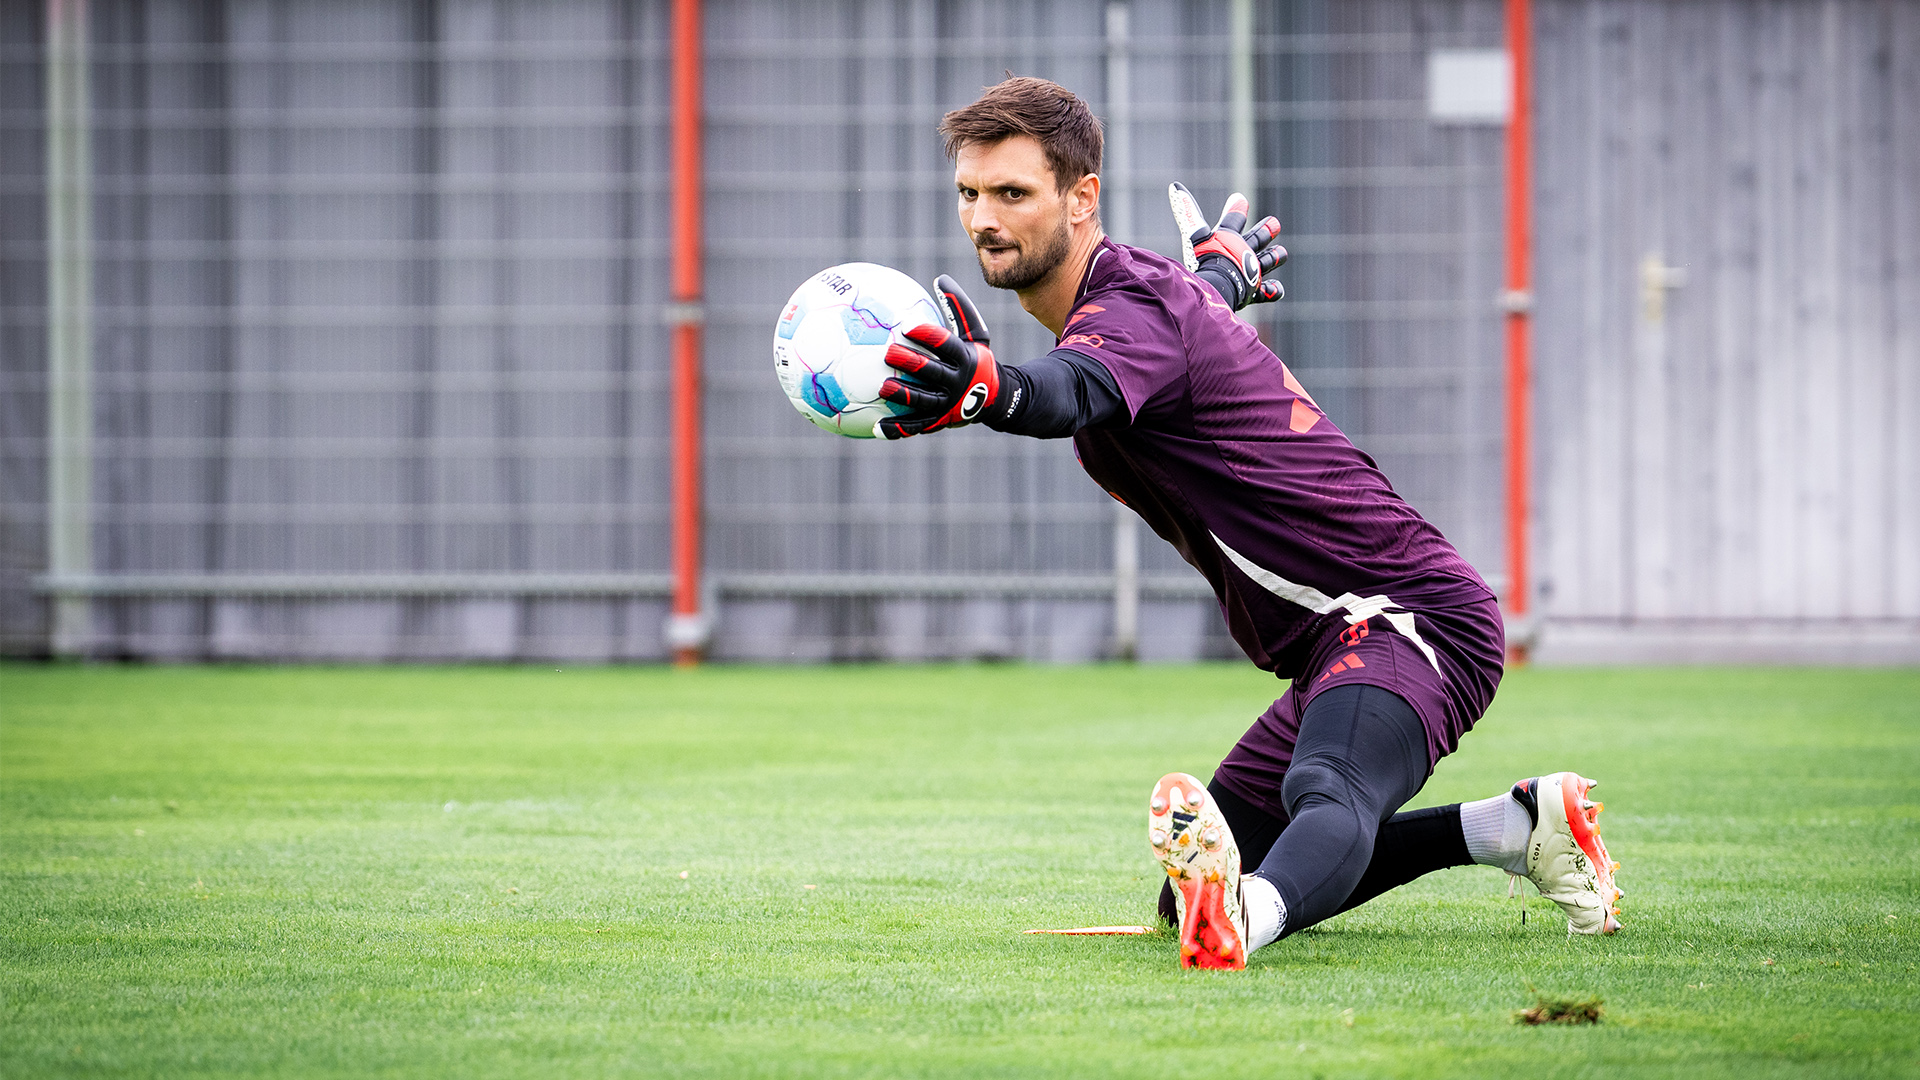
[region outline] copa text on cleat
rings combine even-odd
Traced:
[[[1200,782],[1186,773],[1169,773],[1156,784],[1149,803],[1148,843],[1173,884],[1180,936],[1182,967],[1237,969],[1245,967],[1244,922],[1240,902],[1240,854],[1227,823]]]
[[[1523,780],[1514,786],[1512,796],[1528,810],[1534,824],[1526,855],[1527,875],[1543,896],[1555,902],[1567,916],[1569,933],[1592,934],[1612,933],[1620,928],[1616,903],[1624,894],[1613,881],[1618,864],[1612,860],[1600,836],[1598,816],[1604,805],[1587,797],[1597,782],[1567,771]]]

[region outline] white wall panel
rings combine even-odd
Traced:
[[[1920,174],[1913,148],[1919,113],[1920,18],[1903,2],[1607,3],[1545,1],[1538,16],[1539,359],[1541,604],[1547,657],[1792,657],[1803,638],[1813,656],[1854,635],[1879,659],[1920,660],[1920,608],[1913,588],[1920,404],[1913,389],[1920,358],[1914,255]],[[1685,283],[1649,291],[1648,266],[1674,267]]]

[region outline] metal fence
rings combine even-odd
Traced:
[[[61,74],[43,11],[10,5],[1,17],[0,416],[6,420],[0,622],[8,651],[41,650],[55,637],[53,592],[67,598],[63,649],[97,655],[645,659],[663,657],[670,525],[667,458],[668,52],[664,2],[95,1],[85,47],[89,164],[64,164],[46,123]],[[768,363],[771,322],[792,286],[822,266],[858,258],[976,282],[934,124],[1007,70],[1057,79],[1083,95],[1109,125],[1105,223],[1120,238],[1174,251],[1164,187],[1179,178],[1213,204],[1238,185],[1286,223],[1288,300],[1252,318],[1335,419],[1492,580],[1500,577],[1500,127],[1433,121],[1426,82],[1432,49],[1500,44],[1498,0],[1236,3],[715,1],[705,5],[706,559],[718,658],[1098,657],[1135,647],[1144,659],[1226,655],[1231,649],[1202,581],[1080,473],[1068,444],[965,430],[890,446],[834,438],[805,425],[780,395]],[[49,395],[50,295],[74,259],[92,291],[84,416],[80,495],[62,501]],[[976,288],[1001,355],[1018,361],[1053,344],[1008,296]],[[63,189],[89,207],[85,250],[58,250]],[[49,515],[77,498],[80,527],[49,548]]]

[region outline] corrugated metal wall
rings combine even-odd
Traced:
[[[1803,658],[1920,661],[1920,5],[1892,0],[1773,3],[1602,3],[1542,0],[1537,21],[1539,95],[1540,609],[1547,615],[1543,655],[1602,659]]]
[[[660,657],[666,559],[664,3],[174,1],[93,4],[95,392],[93,575],[105,588],[80,647],[93,653],[165,656]],[[1114,507],[1076,468],[1069,446],[964,430],[893,447],[833,439],[804,425],[774,389],[766,331],[791,287],[820,266],[857,257],[974,279],[933,124],[1009,68],[1062,80],[1107,114],[1111,51],[1131,62],[1131,171],[1110,176],[1109,223],[1166,252],[1175,246],[1163,189],[1178,177],[1216,204],[1228,189],[1228,6],[1221,3],[1133,4],[1127,39],[1109,42],[1107,3],[707,3],[707,561],[720,594],[714,653],[733,658],[1106,655],[1112,647]],[[1287,220],[1292,300],[1257,315],[1283,355],[1406,491],[1497,578],[1497,367],[1492,306],[1498,241],[1498,129],[1437,127],[1425,121],[1423,61],[1432,46],[1499,44],[1495,2],[1256,5],[1257,202]],[[44,411],[44,237],[26,212],[7,225],[7,407],[10,649],[45,644],[44,606],[21,588],[45,564],[37,410]],[[1140,652],[1150,659],[1230,651],[1196,576],[1147,537]],[[1007,296],[979,289],[1002,356],[1029,357],[1052,344]],[[43,30],[14,7],[6,38],[9,78],[38,79]],[[30,211],[45,194],[38,156],[9,154],[6,197]],[[6,145],[31,147],[45,137],[37,94],[8,99]],[[471,576],[512,577],[492,595],[473,595]],[[947,584],[911,596],[927,573]]]

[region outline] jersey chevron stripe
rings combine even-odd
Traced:
[[[1255,563],[1229,546],[1215,534],[1208,532],[1215,544],[1247,577],[1274,595],[1324,615],[1344,610],[1349,624],[1363,622],[1376,614],[1383,615],[1392,627],[1417,647],[1438,673],[1442,670],[1432,649],[1419,635],[1414,614],[1404,610],[1389,597],[1384,595],[1362,598],[1350,592],[1334,599],[1311,586],[1293,582]]]
[[[1275,595],[1321,614],[1330,613],[1340,606],[1324,593],[1310,586],[1292,582],[1256,564],[1229,546],[1215,534],[1209,533],[1216,545],[1248,577]]]

